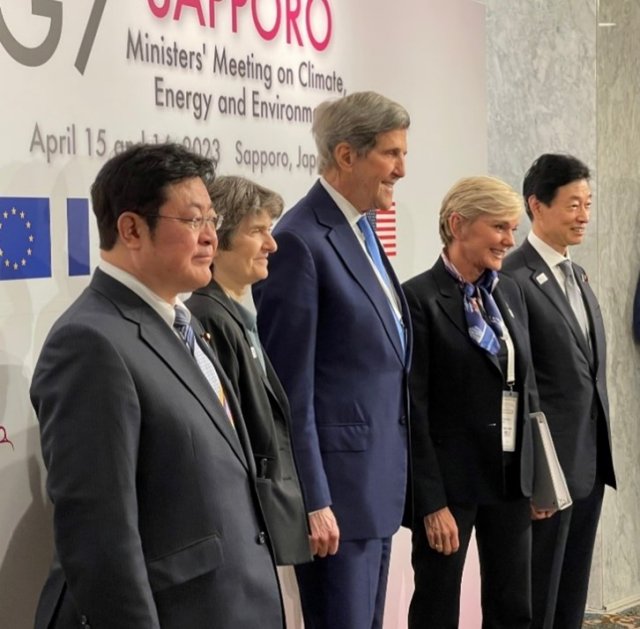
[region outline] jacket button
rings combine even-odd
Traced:
[[[88,621],[87,617],[85,615],[81,615],[80,620],[80,622],[83,627],[87,625],[87,621]]]
[[[258,533],[257,539],[257,543],[261,545],[264,545],[266,542],[266,533],[262,531]]]
[[[407,423],[407,421],[406,416],[402,416],[399,420],[399,423],[402,425],[406,425]]]

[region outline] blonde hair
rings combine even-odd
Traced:
[[[448,191],[442,202],[439,217],[439,231],[441,239],[445,247],[451,244],[453,237],[449,220],[455,212],[471,223],[482,216],[504,217],[510,219],[518,218],[521,214],[523,209],[523,203],[521,197],[510,185],[499,179],[487,176],[475,176],[461,179]]]

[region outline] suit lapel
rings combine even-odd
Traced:
[[[245,464],[255,476],[255,463],[240,404],[234,393],[232,384],[228,379],[212,348],[202,339],[204,331],[199,323],[194,321],[194,327],[196,331],[197,342],[214,366],[217,372],[225,393],[234,421],[234,426],[232,426],[222,405],[218,405],[224,415],[221,425],[229,442],[238,454],[242,452]],[[215,395],[211,392],[215,401]]]
[[[214,301],[222,307],[238,326],[248,347],[253,348],[252,340],[248,335],[244,321],[240,315],[232,299],[227,295],[219,284],[213,280],[207,287],[197,290],[198,294],[205,295]],[[280,407],[284,408],[288,407],[288,401],[267,356],[263,351],[265,362],[266,375],[260,365],[256,365],[256,370],[268,393]]]
[[[575,315],[567,298],[557,281],[553,272],[529,242],[526,240],[520,247],[531,272],[530,279],[541,293],[559,312],[569,326],[579,347],[590,362],[592,356],[586,340]]]
[[[439,258],[433,268],[434,273],[434,277],[438,286],[439,292],[436,299],[441,308],[454,325],[465,338],[467,342],[476,347],[496,369],[502,372],[497,356],[490,354],[486,351],[475,344],[469,335],[467,322],[464,312],[464,306],[462,293],[454,278],[448,273],[441,258]]]
[[[174,374],[184,387],[192,393],[243,464],[247,467],[247,461],[234,430],[229,421],[223,408],[216,398],[208,382],[183,342],[169,328],[156,312],[134,293],[122,284],[103,273],[98,269],[91,285],[112,301],[119,309],[123,317],[138,325],[140,338]],[[218,363],[214,359],[214,365],[222,380],[222,371]],[[207,356],[211,358],[211,353],[208,348],[204,348],[207,352]]]
[[[254,348],[252,340],[248,334],[245,324],[233,300],[227,295],[219,284],[213,280],[207,288],[197,292],[206,294],[220,305],[237,324],[247,345],[251,350],[256,351],[262,348]],[[256,369],[264,385],[271,394],[276,397],[267,374],[266,375],[259,364]],[[267,358],[265,354],[265,363],[267,363]],[[252,356],[257,361],[257,356]]]
[[[522,368],[522,361],[523,357],[529,355],[529,349],[522,346],[522,337],[521,328],[509,304],[508,300],[501,289],[500,284],[498,284],[493,294],[495,300],[502,315],[504,323],[508,329],[509,334],[513,343],[515,350],[516,378],[519,374],[523,374],[526,370]]]
[[[265,380],[267,384],[267,389],[269,393],[283,412],[282,414],[286,416],[290,414],[289,404],[288,399],[274,369],[267,356],[265,355],[266,376]]]
[[[604,348],[603,344],[604,338],[604,331],[599,314],[600,310],[597,299],[590,286],[585,271],[580,267],[574,264],[578,285],[583,295],[592,334],[593,352],[589,352],[592,359],[592,366],[596,369],[604,352]]]
[[[310,201],[319,222],[329,228],[327,237],[347,271],[361,287],[372,304],[378,315],[389,339],[395,350],[401,363],[405,365],[405,355],[399,335],[393,311],[363,248],[358,241],[357,237],[341,211],[321,185],[317,183],[309,194],[318,196],[317,200]],[[385,266],[396,291],[400,290],[394,272],[386,260]],[[387,256],[382,253],[383,261]],[[400,298],[402,292],[396,292]]]

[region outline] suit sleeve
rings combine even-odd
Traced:
[[[139,534],[136,490],[137,456],[141,426],[141,413],[135,385],[130,372],[116,349],[104,335],[79,325],[68,325],[55,330],[45,344],[36,369],[31,389],[31,398],[40,422],[43,457],[48,471],[47,486],[54,508],[54,529],[56,548],[69,590],[79,612],[87,616],[92,626],[125,629],[160,629],[159,621],[149,582]]]
[[[291,436],[306,504],[310,512],[330,505],[332,501],[320,451],[314,406],[316,335],[318,316],[318,282],[316,266],[311,253],[305,242],[298,235],[282,230],[277,236],[278,252],[270,258],[268,279],[254,286],[254,297],[258,313],[258,323],[261,342],[288,396],[292,415]]]
[[[405,285],[404,290],[408,305],[413,329],[413,351],[409,382],[411,417],[411,466],[413,501],[413,515],[415,523],[421,522],[425,516],[447,506],[447,497],[432,439],[430,433],[428,404],[431,368],[430,363],[437,358],[432,356],[429,339],[430,331],[428,312],[423,306],[422,301],[412,288]]]

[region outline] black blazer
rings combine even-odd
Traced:
[[[281,565],[301,563],[311,560],[306,509],[303,500],[290,439],[290,407],[284,391],[265,353],[266,376],[252,349],[252,344],[242,319],[234,303],[213,280],[208,286],[194,292],[186,304],[210,334],[213,346],[239,400],[255,459],[258,476],[258,491],[277,562]]]
[[[610,445],[609,412],[606,379],[606,340],[600,308],[583,269],[574,263],[579,286],[584,296],[592,334],[592,351],[588,346],[568,301],[551,270],[529,242],[525,242],[504,261],[503,270],[519,284],[524,294],[529,314],[529,331],[541,409],[546,414],[560,462],[564,471],[572,498],[579,499],[588,496],[594,484],[597,468],[603,481],[614,488],[616,484]]]
[[[505,379],[497,359],[473,343],[468,335],[461,290],[439,258],[432,268],[406,282],[403,286],[411,314],[414,333],[413,358],[410,377],[411,409],[411,434],[414,523],[421,526],[423,517],[452,503],[493,504],[504,499],[504,462],[501,431],[501,408]],[[531,496],[533,469],[531,431],[529,419],[529,395],[535,395],[535,383],[531,369],[526,310],[521,292],[512,280],[502,277],[493,294],[514,343],[516,363],[516,389],[519,394],[515,464],[519,466],[520,489],[523,496]]]

